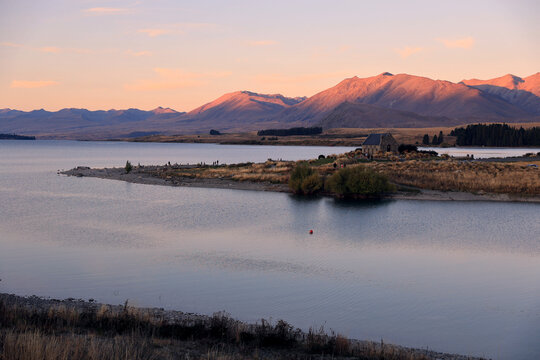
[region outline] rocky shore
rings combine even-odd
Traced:
[[[184,177],[180,179],[176,178],[165,178],[156,176],[157,171],[163,167],[157,166],[147,166],[134,168],[131,172],[127,173],[124,168],[91,168],[81,166],[73,169],[61,172],[63,175],[79,177],[90,177],[113,180],[117,180],[140,184],[170,186],[177,186],[207,188],[212,188],[242,190],[266,191],[281,192],[291,192],[286,184],[279,184],[267,182],[237,181],[228,179],[210,178],[194,178]],[[189,165],[184,165],[185,168],[192,168],[195,166]]]

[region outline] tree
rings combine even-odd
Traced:
[[[438,140],[438,144],[442,144],[444,140],[443,134],[441,130],[439,133]]]
[[[432,144],[434,145],[438,145],[439,144],[437,136],[438,135],[434,135],[432,140]]]
[[[427,134],[426,133],[423,137],[422,144],[424,145],[428,145],[430,144],[429,135]]]
[[[126,162],[125,169],[126,173],[130,173],[131,172],[133,167],[132,166],[132,165],[129,160],[127,161]]]

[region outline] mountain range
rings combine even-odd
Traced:
[[[213,101],[188,112],[181,112],[161,107],[148,111],[135,109],[98,111],[72,108],[51,112],[42,109],[27,112],[9,109],[0,109],[0,133],[14,133],[49,138],[96,139],[139,136],[152,134],[205,133],[210,129],[222,131],[243,131],[300,126],[321,126],[325,128],[422,127],[449,126],[480,122],[540,122],[540,72],[522,79],[511,74],[489,80],[469,79],[458,83],[405,74],[383,74],[365,78],[352,77],[344,80],[332,87],[307,98],[301,97],[290,98],[279,94],[260,94],[248,91],[239,91],[226,94]]]

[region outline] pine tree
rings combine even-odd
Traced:
[[[426,133],[423,137],[422,144],[425,145],[429,145],[430,143],[429,139],[429,135],[427,134]]]
[[[437,136],[438,135],[434,135],[432,140],[432,144],[434,145],[438,145],[439,144]]]
[[[441,130],[439,133],[438,142],[438,144],[442,144],[444,140],[443,134]]]

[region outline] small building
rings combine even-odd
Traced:
[[[390,133],[384,133],[382,134],[370,134],[367,138],[362,145],[362,154],[372,156],[380,152],[387,152],[398,153],[398,143]]]

